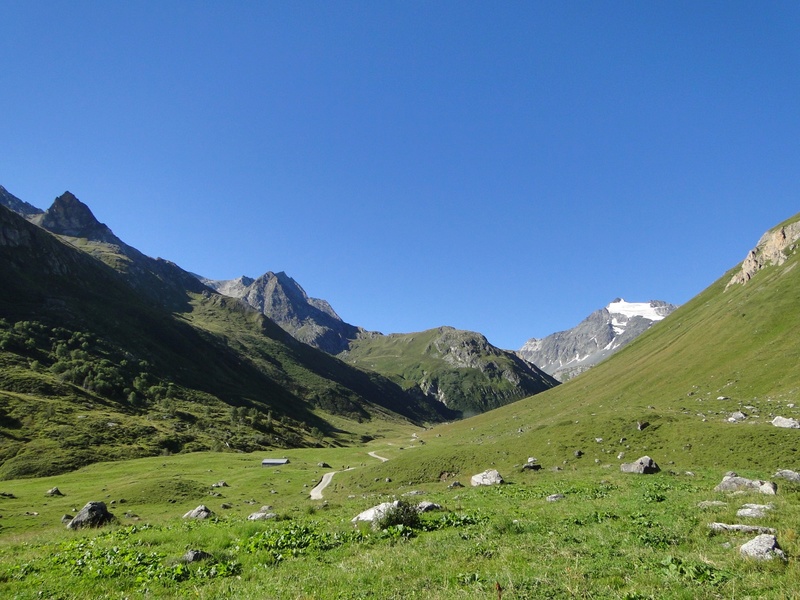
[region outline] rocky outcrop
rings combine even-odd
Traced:
[[[768,495],[775,495],[777,492],[777,487],[775,483],[769,481],[759,480],[752,480],[732,474],[723,477],[723,480],[713,490],[717,492],[725,492],[748,491],[756,492]]]
[[[797,243],[800,238],[800,220],[799,220],[764,233],[754,249],[750,251],[743,262],[740,270],[734,275],[726,286],[726,290],[732,286],[738,284],[745,285],[758,272],[764,268],[772,265],[779,266],[783,264],[789,256],[797,251]]]
[[[521,357],[537,366],[560,381],[564,381],[588,369],[620,349],[676,309],[675,305],[655,300],[648,303],[631,303],[620,299],[616,299],[607,306],[593,313],[572,329],[556,333],[540,339],[532,338],[517,352]]]

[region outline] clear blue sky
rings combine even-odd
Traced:
[[[285,270],[313,296],[327,299],[346,321],[385,333],[417,331],[444,324],[482,332],[498,347],[519,348],[527,339],[566,329],[613,299],[687,301],[741,260],[765,230],[800,211],[800,5],[796,2],[464,2],[364,2],[36,1],[0,0],[0,123],[0,183],[20,198],[44,209],[65,189],[74,192],[121,238],[146,253],[215,279]]]

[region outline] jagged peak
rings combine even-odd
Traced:
[[[123,244],[105,224],[99,222],[87,205],[82,202],[70,191],[65,191],[62,195],[58,196],[48,210],[32,219],[33,222],[53,233],[71,237],[75,237],[116,244]]]
[[[14,212],[24,217],[29,218],[43,213],[42,210],[20,199],[12,194],[4,187],[0,184],[0,204],[8,208]]]

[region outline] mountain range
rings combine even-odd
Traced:
[[[121,240],[69,191],[59,196],[47,210],[39,210],[0,188],[0,435],[0,477],[56,472],[96,460],[219,447],[241,450],[326,443],[350,443],[375,430],[374,421],[433,423],[497,406],[551,388],[556,382],[513,354],[492,347],[479,334],[446,329],[438,342],[407,358],[412,368],[380,370],[360,367],[353,343],[362,348],[383,336],[343,323],[327,302],[309,298],[298,284],[282,273],[222,283],[203,280],[166,260],[149,258]],[[456,394],[454,382],[466,382]]]
[[[559,381],[564,381],[592,367],[624,346],[640,335],[656,322],[661,320],[675,310],[677,306],[661,301],[652,301],[645,303],[633,303],[617,298],[605,307],[594,312],[574,328],[553,334],[541,339],[532,338],[520,349],[519,356],[537,365],[545,372],[552,375]]]

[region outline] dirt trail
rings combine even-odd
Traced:
[[[320,481],[310,492],[310,500],[323,500],[323,491],[331,482],[336,473],[342,471],[330,471],[332,472],[325,473]],[[388,458],[382,457],[373,452],[367,453],[372,457],[384,462],[388,461]],[[343,470],[345,471],[352,470],[352,468],[348,468]]]

